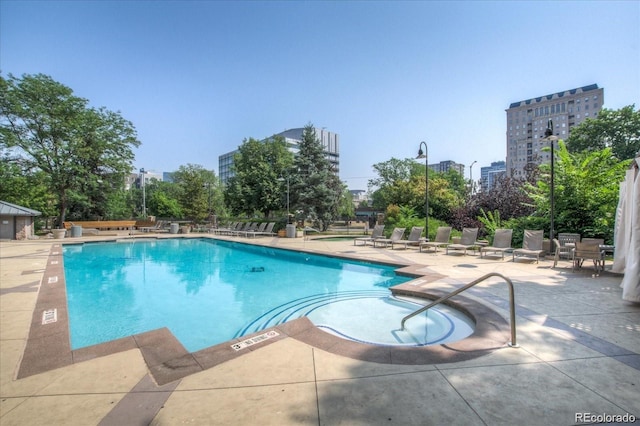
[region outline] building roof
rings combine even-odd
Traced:
[[[0,215],[9,216],[37,216],[41,215],[41,212],[17,205],[3,201],[0,201]]]
[[[549,100],[553,99],[553,96],[562,97],[567,93],[574,95],[580,91],[583,93],[589,91],[598,89],[598,84],[593,84],[585,86],[579,88],[568,90],[535,98],[535,103],[544,100]],[[534,99],[529,99],[523,101],[515,102],[511,103],[509,109],[519,107],[523,104],[528,105],[532,103]]]

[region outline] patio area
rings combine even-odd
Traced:
[[[325,350],[292,335],[254,346],[241,355],[158,386],[149,369],[149,356],[137,347],[87,359],[17,379],[43,281],[46,274],[52,246],[72,240],[0,241],[0,425],[172,425],[176,424],[353,425],[443,425],[573,425],[596,421],[622,423],[630,418],[640,419],[640,305],[622,301],[621,276],[606,271],[597,277],[589,266],[574,272],[570,261],[561,260],[555,269],[551,258],[530,261],[470,254],[421,253],[415,248],[396,250],[355,245],[349,240],[325,241],[321,239],[215,237],[250,243],[403,265],[427,277],[442,277],[436,280],[427,279],[419,286],[449,292],[487,273],[498,272],[514,281],[518,348],[504,344],[489,351],[487,355],[460,361],[413,365],[365,361]],[[493,310],[509,321],[508,284],[492,277],[462,295]],[[45,350],[38,356],[55,358],[56,352]],[[81,237],[72,241],[96,241],[100,237]],[[200,237],[204,235],[190,234],[180,238]]]

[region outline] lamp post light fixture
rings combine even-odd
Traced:
[[[545,139],[550,142],[550,150],[551,154],[550,165],[550,227],[549,240],[553,242],[554,234],[554,177],[554,145],[559,138],[553,134],[553,123],[551,119],[549,119],[547,124],[547,128],[545,131]]]
[[[472,196],[474,193],[474,184],[472,172],[473,165],[477,163],[477,161],[475,160],[471,163],[470,168],[470,183],[471,190],[470,192]]]
[[[290,178],[288,174],[286,178],[287,188],[286,202],[287,208],[287,224],[291,223],[290,222]],[[284,182],[285,178],[279,178],[278,181]]]
[[[207,188],[208,192],[208,221],[211,221],[212,217],[212,186],[211,182],[204,182],[203,187]]]
[[[429,219],[428,189],[429,184],[428,179],[428,147],[426,142],[422,141],[419,147],[418,155],[415,159],[420,159],[425,158],[425,236],[428,240],[428,235],[429,229],[428,225]],[[422,145],[424,145],[424,152],[422,149]]]
[[[146,184],[145,180],[145,172],[146,174],[144,167],[140,169],[141,178],[141,182],[143,193],[143,217],[145,220],[147,216],[146,213],[146,193],[145,188]]]

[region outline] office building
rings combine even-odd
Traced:
[[[322,129],[314,128],[316,134],[316,138],[323,146],[325,156],[334,168],[334,172],[339,175],[339,134]],[[297,154],[304,130],[304,127],[286,130],[271,137],[263,139],[263,142],[275,137],[282,137],[287,147],[292,153]],[[221,182],[225,184],[229,178],[233,176],[233,166],[234,156],[239,150],[226,153],[219,156],[219,177]]]
[[[497,183],[501,177],[505,176],[506,172],[506,161],[498,161],[496,162],[492,162],[490,167],[481,167],[480,188],[482,192],[486,192],[494,188]]]
[[[507,121],[507,129],[506,133],[507,149],[506,165],[508,175],[515,177],[525,177],[540,164],[550,162],[550,152],[543,152],[543,148],[549,146],[549,142],[544,138],[548,120],[552,120],[554,128],[554,134],[560,139],[566,140],[570,134],[571,128],[581,123],[588,118],[595,118],[602,108],[604,101],[604,89],[598,87],[596,83],[586,86],[512,103],[506,111]]]
[[[454,170],[460,174],[464,177],[464,172],[465,166],[450,160],[442,161],[438,163],[429,164],[428,166],[432,171],[440,173],[444,173],[450,170]]]

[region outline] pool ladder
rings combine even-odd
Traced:
[[[511,347],[518,347],[516,340],[516,327],[515,314],[514,291],[513,284],[510,279],[499,273],[492,272],[487,274],[456,290],[440,298],[410,314],[404,317],[401,322],[401,329],[404,330],[405,322],[409,319],[447,300],[456,295],[461,293],[483,281],[491,277],[499,277],[506,281],[509,287],[510,320],[511,336],[511,341],[507,344]]]

